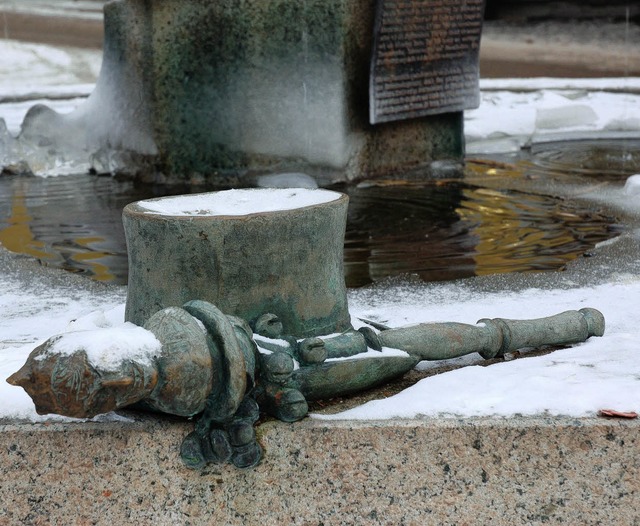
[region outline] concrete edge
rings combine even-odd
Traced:
[[[310,418],[292,425],[268,420],[257,429],[266,457],[258,467],[244,472],[228,466],[211,465],[200,473],[184,469],[177,455],[181,440],[194,426],[188,421],[135,414],[132,421],[71,423],[0,423],[0,524],[105,524],[109,523],[204,524],[510,524],[570,523],[575,524],[640,524],[637,507],[640,502],[639,420],[622,421],[597,418],[536,417],[399,420],[391,421],[324,421]]]

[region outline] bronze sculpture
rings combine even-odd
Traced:
[[[358,330],[350,330],[333,337],[300,339],[282,334],[282,326],[276,315],[266,314],[249,323],[235,316],[227,316],[209,302],[190,301],[181,308],[169,307],[154,314],[144,326],[161,342],[161,350],[148,362],[124,358],[115,370],[101,368],[91,363],[83,349],[63,354],[55,352],[55,344],[62,336],[52,338],[34,350],[24,366],[7,381],[23,387],[32,398],[39,414],[56,413],[74,417],[87,417],[129,406],[184,416],[200,415],[195,430],[182,442],[181,457],[187,467],[198,469],[210,462],[230,462],[241,469],[257,465],[262,453],[253,428],[261,409],[283,421],[292,422],[303,418],[308,412],[307,400],[346,395],[379,385],[407,372],[422,360],[439,360],[478,352],[487,360],[520,348],[576,343],[604,333],[604,318],[598,310],[587,308],[537,320],[483,319],[476,326],[457,323],[427,323],[395,329],[373,323]],[[381,353],[387,347],[405,352]]]

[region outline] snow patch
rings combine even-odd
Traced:
[[[640,195],[640,174],[636,174],[631,176],[626,180],[623,190],[624,194],[630,196]]]
[[[313,206],[337,200],[343,194],[325,190],[291,189],[243,189],[192,195],[185,195],[141,201],[136,204],[150,213],[169,216],[240,216],[258,213],[284,211]]]
[[[366,352],[347,357],[330,358],[325,361],[328,362],[349,361],[363,359],[395,357],[409,357],[410,355],[403,351],[396,349],[388,348],[384,347],[381,351],[376,351],[370,349]]]
[[[145,365],[151,365],[153,359],[161,351],[161,344],[151,332],[131,323],[127,322],[120,326],[64,333],[54,338],[46,353],[38,357],[42,359],[49,355],[69,355],[82,349],[86,353],[90,364],[95,367],[105,371],[117,371],[124,361],[135,361]]]

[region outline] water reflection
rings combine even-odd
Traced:
[[[84,175],[50,178],[33,178],[5,176],[0,178],[0,243],[9,250],[34,257],[44,265],[53,266],[74,272],[86,274],[96,280],[126,284],[127,268],[126,247],[121,219],[122,208],[131,201],[170,193],[182,193],[185,189],[181,188],[171,189],[150,187],[138,188],[130,182],[120,182],[107,178]]]
[[[588,250],[596,243],[613,235],[608,227],[614,220],[591,211],[570,209],[563,201],[540,195],[511,191],[493,190],[455,180],[418,183],[393,181],[342,188],[351,197],[345,245],[346,282],[349,287],[361,286],[393,275],[407,273],[416,274],[425,280],[443,280],[491,273],[555,269]],[[10,250],[37,258],[44,264],[86,274],[95,279],[125,284],[127,277],[127,257],[121,218],[122,208],[129,202],[157,196],[189,192],[189,188],[140,186],[107,178],[82,175],[53,178],[0,177],[0,242]],[[519,167],[515,165],[513,176],[521,177],[532,164],[528,161]],[[470,171],[492,171],[481,163],[470,163]]]
[[[9,210],[6,221],[7,226],[0,231],[0,243],[7,249],[13,252],[25,254],[40,259],[49,259],[55,256],[46,250],[45,243],[39,240],[36,240],[30,226],[34,218],[29,213],[25,196],[26,190],[24,181],[18,181],[14,186],[9,206]]]
[[[462,185],[458,182],[411,185],[391,181],[386,183],[340,189],[349,195],[350,199],[345,245],[345,270],[347,286],[354,287],[377,281],[385,277],[405,273],[417,274],[423,279],[433,281],[474,275],[473,255],[478,239],[469,224],[461,221],[457,210],[464,198]]]
[[[470,188],[465,190],[463,202],[458,210],[461,220],[473,226],[472,230],[478,238],[474,253],[475,275],[520,271],[547,270],[560,268],[566,263],[597,243],[612,236],[609,227],[614,219],[593,212],[573,210],[561,201],[544,196],[510,191],[501,192],[480,188]]]
[[[394,186],[378,185],[345,189],[351,199],[345,247],[346,278],[348,286],[360,286],[394,274],[413,273],[428,281],[459,278],[494,273],[558,269],[599,242],[612,236],[609,226],[614,219],[589,211],[572,209],[558,199],[515,191],[500,191],[468,185],[460,181],[449,181],[445,183]]]
[[[573,175],[613,179],[619,178],[640,172],[640,139],[619,139],[614,141],[592,140],[550,142],[533,145],[530,150],[531,162],[527,170],[532,174],[556,175],[560,176]]]

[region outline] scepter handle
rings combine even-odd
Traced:
[[[363,332],[370,347],[376,348],[387,347],[400,349],[422,360],[443,360],[477,352],[487,360],[521,348],[551,345],[561,345],[582,342],[592,336],[603,336],[605,323],[603,315],[597,309],[585,308],[578,311],[568,311],[549,317],[531,320],[483,319],[474,325],[451,322],[445,323],[427,323],[387,330],[374,334],[370,330]]]
[[[488,329],[499,332],[501,340],[501,345],[494,353],[488,350],[480,354],[487,359],[524,348],[534,348],[549,345],[563,345],[582,342],[592,336],[603,336],[605,327],[605,321],[603,316],[598,310],[591,308],[584,308],[577,311],[567,311],[553,316],[530,320],[512,320],[499,318],[479,320],[478,324],[484,324]]]

